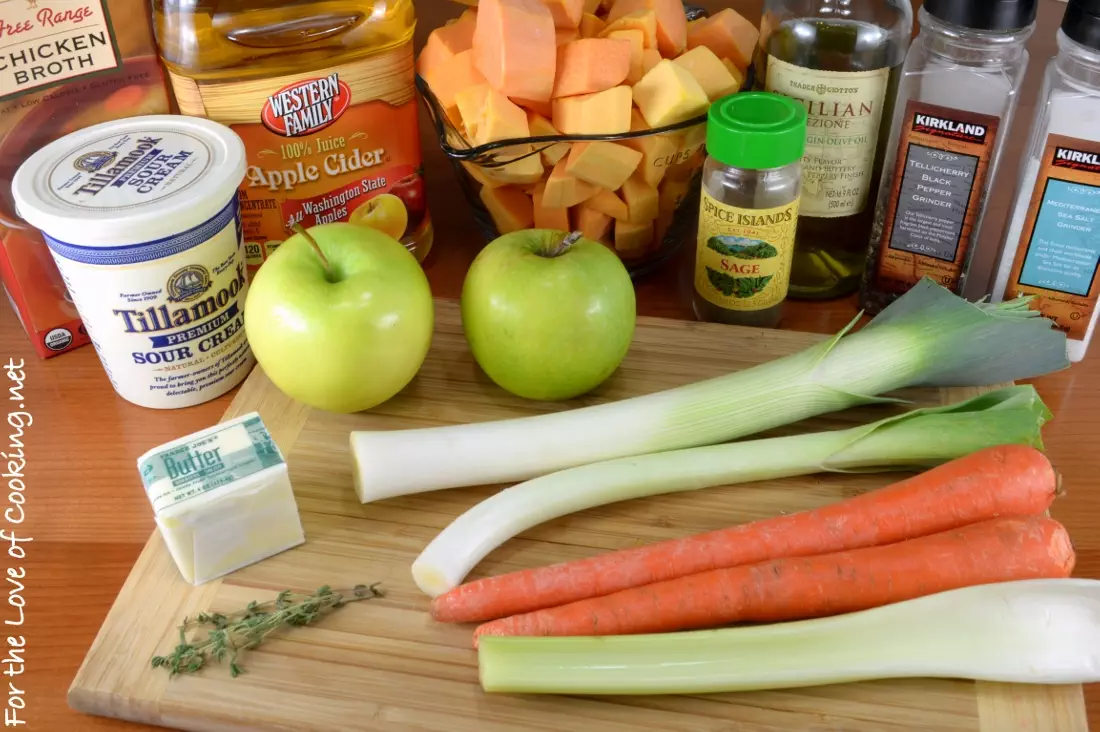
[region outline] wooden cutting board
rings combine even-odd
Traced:
[[[1070,732],[1087,729],[1081,689],[917,679],[767,692],[680,697],[554,697],[487,695],[479,689],[470,626],[436,624],[427,614],[428,600],[412,583],[409,565],[437,531],[496,488],[456,489],[361,505],[352,488],[347,434],[354,429],[397,429],[515,417],[629,397],[741,369],[800,350],[822,338],[816,335],[641,318],[631,353],[617,374],[595,393],[570,404],[540,404],[514,398],[493,385],[476,367],[463,339],[455,303],[439,301],[433,348],[417,379],[400,396],[367,414],[332,415],[287,400],[257,368],[239,392],[224,418],[258,410],[286,457],[307,537],[305,545],[195,589],[180,578],[158,534],[153,535],[128,578],[70,689],[69,704],[83,712],[190,730],[407,730],[452,732],[687,730],[1008,732],[1019,730]],[[714,529],[783,512],[811,508],[888,482],[889,476],[814,476],[634,500],[567,516],[527,532],[490,555],[471,576],[495,574]],[[246,674],[232,680],[224,667],[210,667],[202,675],[172,679],[148,666],[151,657],[174,647],[179,620],[204,610],[233,611],[253,600],[268,600],[285,587],[308,592],[325,583],[339,588],[381,581],[386,598],[346,606],[316,626],[283,632],[243,658]],[[893,407],[869,407],[819,418],[786,431],[835,428],[885,417]],[[961,400],[979,390],[913,390],[905,395],[924,406]],[[142,490],[135,467],[134,490]]]

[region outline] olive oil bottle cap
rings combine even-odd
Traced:
[[[1066,36],[1076,42],[1096,50],[1100,50],[1100,0],[1070,0],[1064,15],[1061,29]]]
[[[929,14],[946,23],[965,28],[996,32],[1024,29],[1035,21],[1037,10],[1038,0],[924,0],[923,9]]]
[[[709,109],[706,141],[707,153],[726,166],[756,170],[784,167],[801,159],[805,145],[807,125],[807,111],[801,104],[791,98],[767,92],[744,92],[725,97],[715,102]]]

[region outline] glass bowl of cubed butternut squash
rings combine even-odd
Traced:
[[[576,230],[607,245],[621,257],[633,277],[657,268],[694,234],[708,107],[715,100],[751,85],[751,60],[758,30],[730,8],[711,15],[673,0],[480,0],[479,5],[431,34],[418,59],[416,80],[445,155],[450,159],[487,242],[506,232],[529,228]]]

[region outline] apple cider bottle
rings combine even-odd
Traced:
[[[210,118],[231,127],[246,143],[248,171],[239,191],[247,262],[254,271],[288,235],[295,223],[306,227],[333,222],[348,222],[377,229],[400,241],[422,261],[431,247],[433,234],[426,204],[419,142],[414,75],[413,34],[416,20],[411,0],[153,0],[156,36],[181,113]]]

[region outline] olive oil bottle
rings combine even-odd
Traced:
[[[757,87],[794,98],[806,106],[808,113],[807,139],[803,160],[802,199],[789,293],[795,299],[829,299],[857,291],[866,261],[865,243],[869,238],[897,87],[912,28],[911,0],[766,0],[755,62]]]

